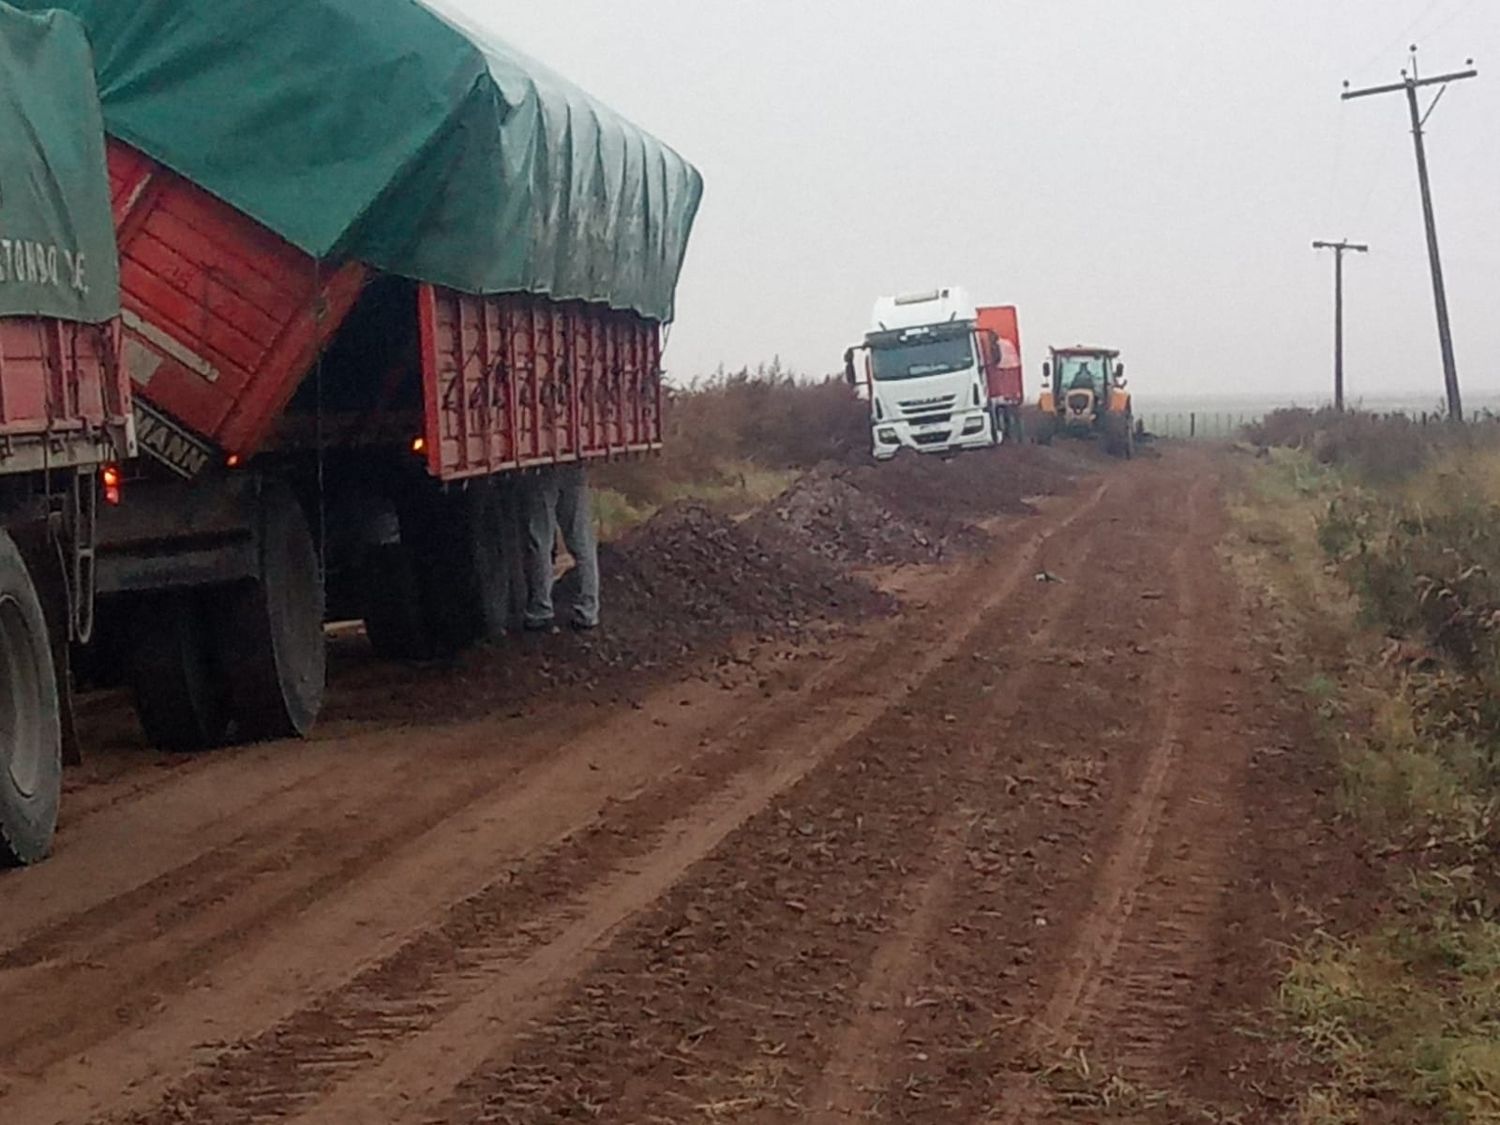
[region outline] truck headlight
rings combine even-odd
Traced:
[[[887,427],[881,427],[876,430],[876,439],[882,444],[898,444],[898,438],[896,431],[893,428]]]
[[[984,424],[983,416],[967,418],[963,427],[962,434],[967,435],[975,433],[981,430]]]

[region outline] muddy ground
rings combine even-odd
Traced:
[[[1276,1121],[1288,1113],[1290,1083],[1239,1030],[1264,1005],[1300,902],[1359,878],[1356,858],[1324,829],[1323,779],[1301,717],[1276,679],[1276,655],[1220,563],[1223,464],[1196,450],[1118,464],[1071,451],[1027,448],[876,469],[821,469],[764,511],[738,523],[692,507],[669,510],[606,553],[606,631],[517,641],[440,668],[391,668],[371,661],[357,632],[337,636],[329,717],[314,739],[173,759],[141,748],[116,696],[89,701],[84,724],[103,749],[70,776],[56,857],[35,870],[0,875],[0,1122],[31,1123],[917,1121],[921,1122]]]

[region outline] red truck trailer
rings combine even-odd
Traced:
[[[118,286],[99,106],[87,40],[80,24],[67,14],[26,15],[0,3],[0,157],[6,170],[0,194],[0,864],[32,863],[50,849],[57,816],[64,751],[71,741],[69,643],[87,643],[93,632],[95,532],[101,468],[132,453],[129,386],[118,358]],[[108,468],[107,499],[119,499],[116,471]]]
[[[100,515],[98,553],[99,633],[89,666],[102,681],[123,670],[150,741],[176,750],[307,733],[322,704],[325,618],[363,618],[375,648],[392,657],[431,658],[507,626],[517,608],[518,476],[558,463],[648,452],[661,444],[661,325],[671,319],[674,290],[702,187],[697,171],[674,152],[527,58],[410,0],[312,0],[289,8],[238,1],[184,8],[174,0],[36,0],[80,15],[94,43],[109,141],[108,170],[120,251],[124,364],[133,386],[140,451],[125,504]]]
[[[984,364],[990,403],[997,430],[1013,441],[1021,437],[1021,408],[1024,402],[1023,375],[1017,310],[1015,306],[982,306],[977,309],[976,325],[980,339],[989,341]]]

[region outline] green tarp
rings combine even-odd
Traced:
[[[523,291],[603,303],[670,320],[674,289],[702,191],[698,172],[670,149],[495,37],[463,29],[433,10],[442,0],[23,0],[22,7],[63,7],[82,17],[93,40],[107,128],[319,258],[355,257],[382,270],[475,293]]]
[[[106,321],[119,312],[118,266],[105,160],[103,128],[88,41],[79,22],[64,13],[26,14],[0,3],[0,316],[42,316],[94,323]]]

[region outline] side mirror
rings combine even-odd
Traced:
[[[848,384],[852,387],[856,386],[858,380],[856,374],[854,363],[854,347],[849,347],[844,354],[844,376]]]
[[[1042,366],[1042,377],[1044,382],[1050,382],[1052,377],[1052,368],[1050,362],[1044,362]]]

